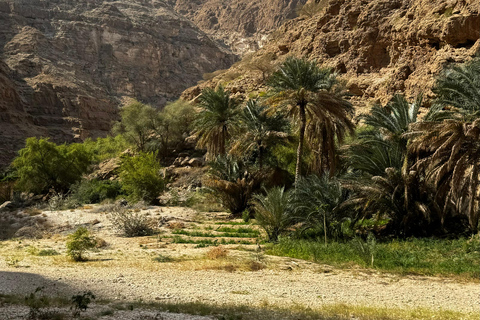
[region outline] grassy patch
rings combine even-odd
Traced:
[[[251,229],[252,233],[238,232],[215,232],[217,233],[209,232],[195,231],[191,231],[181,229],[172,231],[172,234],[180,235],[184,235],[192,237],[206,237],[215,238],[219,237],[236,238],[255,238],[259,236],[259,232],[255,230]],[[229,228],[225,228],[228,229],[234,230],[236,229]]]
[[[219,245],[238,244],[252,244],[254,243],[249,241],[243,240],[235,240],[217,239],[213,240],[207,239],[196,240],[178,236],[174,236],[172,239],[173,244],[174,243],[191,244],[196,244],[200,247],[213,246]]]
[[[322,308],[314,309],[298,305],[284,306],[280,307],[264,302],[261,306],[217,304],[210,304],[198,302],[182,303],[156,302],[152,303],[136,302],[114,303],[110,301],[103,300],[95,302],[109,308],[97,315],[99,316],[113,315],[114,310],[145,310],[206,316],[210,316],[214,319],[248,320],[252,319],[261,320],[275,320],[279,319],[290,320],[298,319],[313,320],[349,320],[353,319],[364,320],[425,320],[429,319],[444,320],[478,320],[478,314],[470,314],[443,310],[439,311],[418,308],[411,309],[380,308],[357,306],[351,306],[342,304],[332,305],[326,305]],[[8,305],[25,305],[25,297],[10,295],[0,295],[0,302],[4,307]],[[71,304],[69,299],[57,298],[51,301],[54,306],[66,307]],[[248,291],[231,291],[230,294],[249,295]]]
[[[394,240],[383,243],[365,244],[362,248],[356,239],[345,243],[330,243],[326,246],[321,242],[301,240],[284,239],[277,244],[272,246],[267,250],[268,254],[291,257],[333,265],[339,267],[349,267],[355,265],[363,267],[372,267],[371,257],[365,257],[367,250],[368,256],[373,255],[373,268],[378,270],[404,274],[451,276],[453,275],[468,279],[480,279],[480,247],[478,238],[466,239],[446,240],[424,239]]]
[[[249,225],[250,223],[251,222],[237,221],[231,221],[227,222],[217,222],[214,224],[219,225]]]

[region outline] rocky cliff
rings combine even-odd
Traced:
[[[184,89],[196,83],[205,73],[231,66],[236,57],[213,41],[190,21],[176,13],[166,1],[146,0],[0,0],[0,166],[5,165],[22,145],[25,138],[34,135],[50,136],[54,140],[60,142],[102,135],[109,131],[112,120],[116,119],[119,101],[126,95],[154,105],[162,105],[168,100],[176,99]]]
[[[243,96],[251,92],[266,91],[262,78],[262,72],[254,65],[267,63],[272,67],[280,63],[289,55],[293,55],[317,60],[321,64],[334,68],[346,82],[356,106],[363,107],[374,101],[386,102],[395,92],[405,92],[409,97],[424,92],[428,100],[433,95],[430,89],[442,68],[450,63],[463,62],[480,53],[480,4],[477,0],[330,0],[323,10],[311,18],[298,18],[287,22],[272,34],[270,41],[259,51],[233,66],[229,71],[205,83],[187,90],[183,96],[187,99],[193,99],[204,86],[214,86],[219,83],[226,83],[226,87],[238,95]]]
[[[269,33],[280,26],[284,21],[296,17],[296,10],[299,5],[305,4],[307,0],[194,0],[168,0],[169,4],[180,14],[186,17],[202,30],[237,54],[241,55],[261,48],[265,42]]]

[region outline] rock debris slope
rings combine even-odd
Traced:
[[[433,95],[430,90],[442,68],[450,63],[467,61],[480,52],[480,4],[477,0],[330,0],[322,11],[311,18],[299,18],[288,21],[272,34],[269,41],[261,50],[237,64],[232,69],[208,82],[187,90],[183,95],[187,99],[194,98],[204,86],[214,86],[219,82],[223,82],[226,76],[239,75],[236,79],[228,82],[227,88],[239,95],[245,96],[249,92],[266,90],[263,85],[261,72],[246,67],[250,64],[265,57],[272,59],[272,65],[279,63],[288,55],[303,56],[334,68],[346,81],[357,105],[364,106],[373,101],[385,102],[396,92],[405,92],[410,97],[424,91],[427,100]]]
[[[194,1],[190,0],[167,0],[178,13],[185,16],[193,22],[202,30],[230,48],[234,53],[241,54],[258,50],[265,42],[269,33],[280,26],[286,20],[295,18],[297,7],[306,3],[307,0],[198,0]]]

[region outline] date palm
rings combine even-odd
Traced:
[[[243,155],[258,151],[258,159],[260,170],[263,166],[264,158],[270,147],[287,139],[289,126],[288,123],[281,114],[277,113],[271,115],[267,113],[267,107],[262,105],[256,100],[249,100],[240,115],[241,127],[241,133],[234,142],[230,151],[234,155]]]
[[[460,213],[465,212],[468,218],[470,229],[474,234],[478,231],[480,216],[478,189],[479,185],[480,147],[480,118],[470,122],[459,120],[449,119],[442,122],[424,122],[417,125],[415,129],[423,133],[414,139],[410,147],[410,152],[420,157],[414,167],[426,171],[426,179],[432,182],[437,189],[437,197],[443,200],[445,204],[445,209],[453,204],[455,212]]]
[[[452,66],[446,69],[438,80],[435,86],[432,90],[436,95],[435,105],[440,107],[435,111],[440,111],[444,118],[447,116],[452,117],[462,118],[467,121],[472,121],[480,116],[480,58],[477,58],[465,64]]]
[[[208,88],[204,89],[199,98],[199,106],[201,110],[194,123],[195,133],[199,138],[196,146],[207,149],[207,159],[213,159],[218,155],[222,155],[226,154],[226,145],[228,141],[238,128],[238,102],[234,99],[230,97],[230,92],[224,90],[221,85],[215,90]]]
[[[328,69],[322,69],[317,66],[316,62],[312,62],[290,56],[270,78],[267,83],[271,88],[271,97],[270,101],[274,107],[286,107],[288,116],[297,121],[299,126],[299,139],[297,154],[295,181],[298,182],[301,175],[302,158],[306,134],[307,142],[311,144],[311,148],[322,158],[320,171],[328,169],[332,175],[335,170],[335,138],[341,141],[347,132],[353,133],[354,126],[350,119],[353,109],[352,105],[342,98],[341,94],[336,94],[333,89],[336,82],[335,75]]]

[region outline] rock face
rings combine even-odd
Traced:
[[[187,19],[176,13],[165,1],[155,0],[0,0],[0,167],[10,161],[15,151],[21,147],[26,137],[36,135],[48,136],[58,142],[70,141],[103,135],[110,130],[111,123],[117,116],[117,110],[120,100],[127,96],[158,106],[178,97],[183,90],[197,82],[203,74],[231,66],[236,57],[214,42]]]
[[[374,101],[386,102],[396,92],[404,92],[410,97],[424,91],[427,100],[434,95],[430,90],[434,83],[436,77],[447,64],[457,62],[464,62],[480,52],[480,3],[476,0],[330,0],[324,9],[312,18],[299,18],[288,21],[273,34],[269,42],[252,57],[235,65],[232,69],[208,82],[187,90],[183,95],[185,99],[193,99],[204,86],[214,86],[219,82],[224,82],[225,75],[238,74],[243,75],[229,81],[226,88],[240,96],[246,96],[246,93],[266,90],[262,80],[262,73],[249,67],[251,62],[269,57],[272,66],[281,63],[288,55],[292,55],[314,59],[323,64],[334,68],[347,83],[350,92],[356,96],[352,99],[357,106],[365,106]]]
[[[202,30],[217,40],[223,43],[235,53],[241,55],[248,52],[255,51],[262,47],[267,39],[267,35],[273,30],[280,26],[285,20],[295,18],[296,14],[296,8],[300,5],[305,4],[307,0],[194,0],[167,0],[177,12],[189,19]]]

